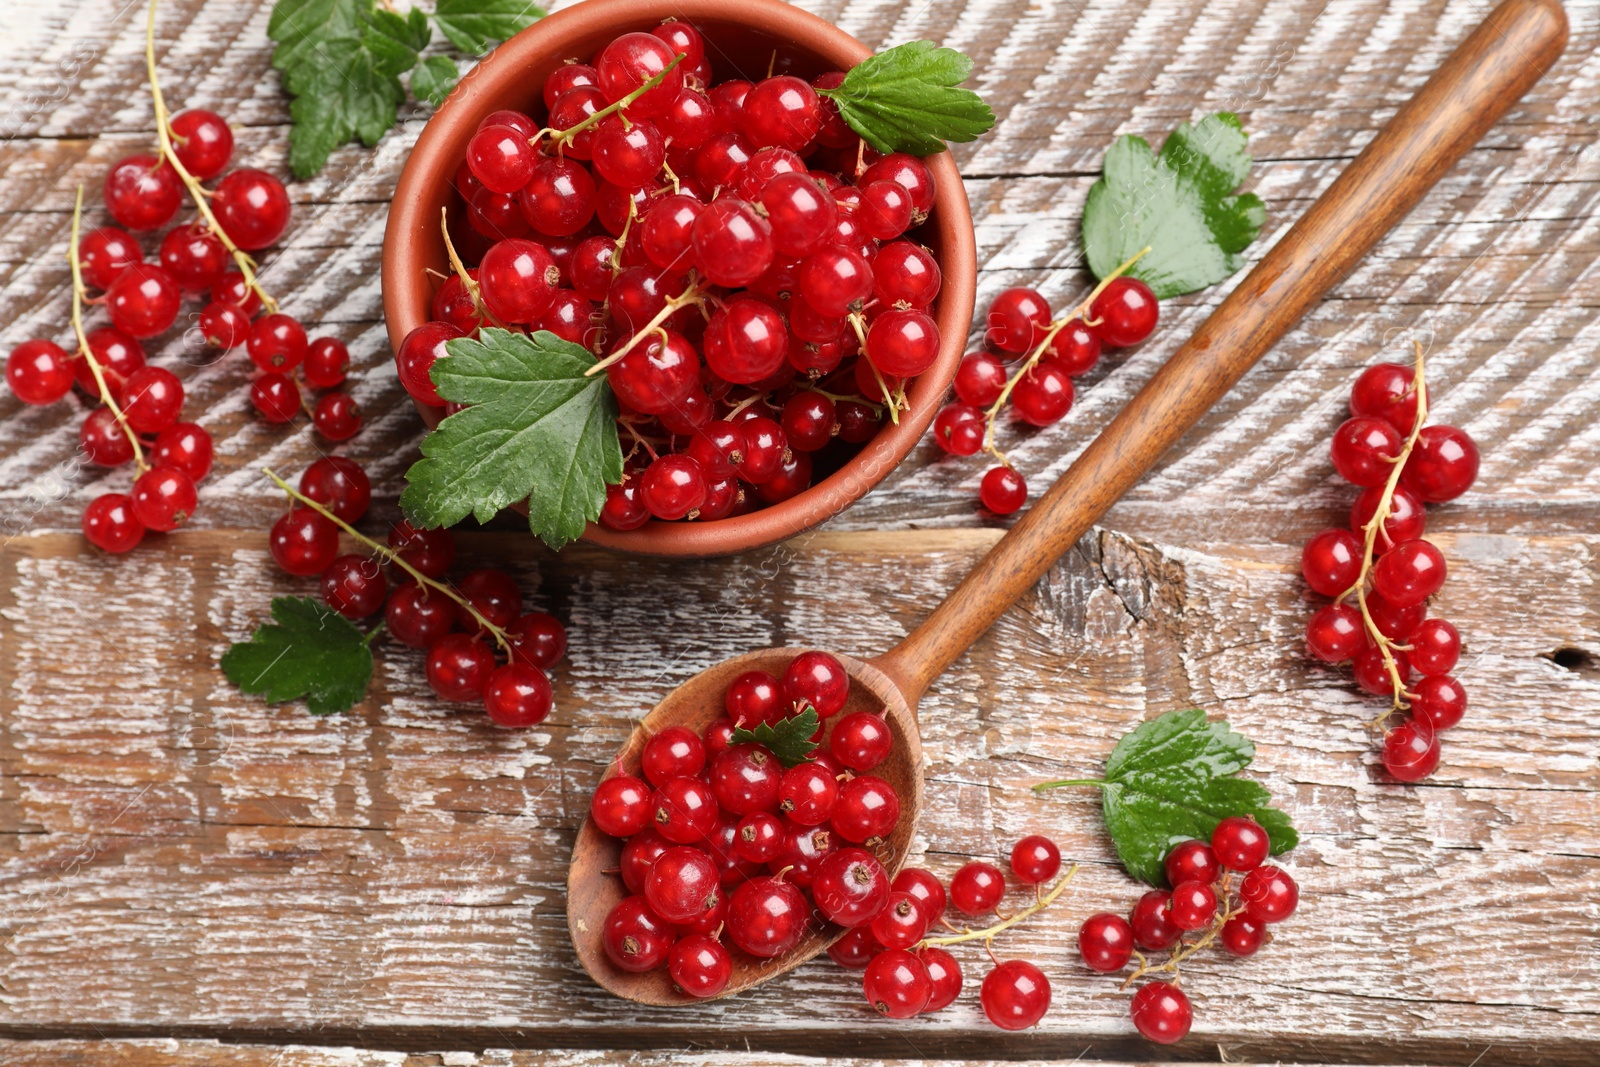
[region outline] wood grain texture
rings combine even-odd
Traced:
[[[557,674],[558,710],[540,730],[507,734],[430,696],[415,652],[383,648],[370,701],[331,721],[239,697],[213,669],[217,654],[260,620],[272,595],[305,590],[266,561],[263,531],[282,503],[254,471],[262,461],[294,473],[319,453],[308,430],[267,430],[248,418],[243,358],[200,359],[174,333],[151,352],[182,375],[220,450],[195,528],[114,561],[90,553],[75,530],[84,502],[122,480],[72,466],[78,411],[0,407],[0,1032],[40,1040],[0,1046],[2,1062],[408,1063],[406,1052],[501,1049],[411,1062],[652,1063],[607,1048],[753,1049],[710,1062],[800,1063],[796,1055],[1150,1059],[1125,1020],[1126,996],[1072,962],[1076,920],[1132,901],[1086,794],[1033,798],[1029,782],[1092,772],[1124,729],[1169,708],[1199,703],[1258,740],[1261,778],[1290,806],[1306,842],[1291,857],[1307,901],[1276,943],[1250,962],[1211,960],[1190,970],[1197,1033],[1173,1055],[1263,1061],[1594,1064],[1600,1057],[1600,593],[1600,400],[1596,113],[1600,4],[1569,4],[1574,36],[1564,59],[1343,283],[1291,333],[922,702],[929,809],[911,850],[941,874],[1030,830],[1049,831],[1085,869],[1054,910],[1001,945],[1046,967],[1056,1001],[1040,1032],[1003,1036],[981,1021],[974,1000],[905,1026],[870,1019],[852,977],[818,963],[751,994],[698,1010],[630,1009],[582,976],[565,935],[565,860],[592,786],[638,716],[696,669],[748,649],[813,641],[863,655],[885,650],[941,598],[997,535],[972,509],[981,463],[938,459],[931,444],[821,535],[733,561],[660,564],[580,548],[554,559],[511,529],[466,537],[471,560],[511,560],[535,604],[570,620],[573,654]],[[1001,126],[958,154],[977,221],[980,306],[1007,284],[1034,284],[1060,305],[1084,290],[1075,225],[1104,146],[1120,131],[1157,139],[1178,121],[1223,106],[1241,110],[1260,161],[1251,182],[1272,211],[1261,248],[1275,241],[1492,5],[1474,0],[980,2],[806,2],[874,46],[925,35],[971,52]],[[1296,652],[1310,602],[1295,574],[1299,541],[1349,508],[1324,452],[1356,368],[1428,339],[1437,417],[1470,429],[1486,455],[1475,491],[1429,516],[1453,569],[1438,609],[1466,632],[1469,717],[1447,740],[1442,771],[1421,788],[1386,783],[1361,724],[1376,708]],[[108,0],[69,0],[11,18],[0,82],[0,344],[63,334],[69,295],[63,256],[73,187],[151,139],[141,82],[142,9]],[[380,319],[376,270],[387,197],[423,116],[416,111],[374,151],[341,150],[323,177],[291,187],[297,214],[265,277],[292,312],[351,343],[368,428],[341,450],[367,464],[379,491],[371,528],[387,522],[421,425],[393,375]],[[284,172],[286,102],[267,62],[266,4],[164,2],[159,22],[168,99],[220,109],[239,125],[240,160]],[[1081,378],[1078,408],[1049,431],[1006,430],[1004,443],[1036,487],[1053,479],[1225,295],[1230,285],[1170,303],[1152,341]]]

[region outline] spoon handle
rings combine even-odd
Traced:
[[[913,705],[925,688],[1043,576],[1047,570],[1329,290],[1346,274],[1552,65],[1566,44],[1567,19],[1557,0],[1504,0],[1443,64],[1248,275],[952,593],[915,631],[876,663],[894,678]]]

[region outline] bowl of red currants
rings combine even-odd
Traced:
[[[716,556],[770,545],[822,523],[872,489],[909,453],[933,419],[964,351],[973,305],[976,251],[967,199],[951,155],[880,154],[858,136],[816,88],[831,88],[872,51],[836,26],[778,0],[586,0],[540,21],[503,44],[460,82],[425,128],[399,179],[385,237],[382,277],[387,328],[402,380],[431,430],[450,413],[429,373],[448,341],[491,326],[533,334],[545,330],[593,354],[615,399],[624,473],[582,539],[616,549],[665,556]]]

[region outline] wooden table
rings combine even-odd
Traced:
[[[1600,432],[1597,92],[1600,5],[1583,0],[1565,58],[1385,243],[943,680],[923,703],[931,807],[914,846],[942,874],[1029,831],[1048,831],[1083,868],[1070,894],[1000,949],[1042,964],[1054,984],[1054,1005],[1039,1030],[1007,1036],[984,1023],[971,993],[940,1015],[894,1025],[868,1015],[856,977],[819,963],[749,995],[698,1009],[640,1011],[600,993],[574,964],[561,893],[569,844],[606,758],[656,696],[704,665],[749,647],[810,642],[869,653],[885,648],[930,608],[1000,533],[973,509],[982,463],[944,460],[926,444],[874,494],[815,535],[745,558],[668,565],[577,547],[555,558],[512,527],[463,536],[472,559],[507,563],[572,630],[554,715],[538,730],[508,733],[430,696],[417,654],[385,646],[368,702],[331,720],[241,697],[214,668],[219,651],[262,619],[271,596],[309,591],[267,561],[264,531],[282,506],[258,466],[299,472],[319,451],[307,428],[270,429],[249,417],[243,354],[214,359],[169,336],[157,358],[182,375],[220,454],[192,527],[115,560],[90,550],[77,531],[83,504],[127,475],[70,468],[80,410],[0,402],[0,509],[7,522],[0,577],[0,1062],[11,1064],[669,1064],[687,1052],[716,1065],[953,1058],[1596,1064],[1600,1051]],[[1122,131],[1158,139],[1178,121],[1223,107],[1245,115],[1272,242],[1489,8],[1488,0],[1333,0],[805,3],[876,46],[926,36],[969,51],[1002,124],[958,153],[977,221],[981,305],[1008,284],[1035,284],[1059,306],[1085,289],[1075,224],[1106,144]],[[1198,1014],[1193,1036],[1169,1053],[1132,1036],[1125,995],[1075,962],[1076,923],[1094,910],[1126,908],[1138,890],[1114,862],[1091,795],[1032,796],[1030,782],[1094,772],[1116,737],[1145,717],[1192,704],[1226,717],[1260,744],[1255,771],[1291,809],[1304,838],[1289,860],[1305,898],[1276,943],[1249,962],[1204,957],[1185,972]],[[1429,343],[1438,418],[1467,427],[1485,450],[1475,491],[1429,516],[1453,572],[1435,610],[1461,625],[1472,709],[1446,742],[1440,773],[1416,788],[1386,781],[1365,726],[1376,705],[1299,651],[1311,601],[1296,573],[1303,538],[1343,518],[1353,493],[1331,475],[1325,448],[1358,368],[1406,352],[1413,336]],[[6,347],[38,334],[65,340],[70,287],[63,257],[74,184],[96,189],[108,162],[152,143],[139,3],[12,4],[0,78],[10,139],[0,149],[0,318]],[[368,465],[380,494],[368,524],[382,530],[421,431],[383,337],[377,269],[387,197],[426,113],[415,111],[373,151],[342,150],[321,178],[291,186],[296,216],[265,277],[295,315],[349,341],[369,427],[341,451]],[[169,101],[217,108],[239,126],[239,160],[284,173],[286,100],[268,64],[267,3],[170,2],[160,11],[161,68]],[[1221,298],[1218,289],[1169,303],[1150,343],[1100,365],[1063,424],[1005,438],[1035,487],[1060,470]],[[982,954],[962,950],[973,990]]]

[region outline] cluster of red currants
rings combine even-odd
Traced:
[[[672,20],[647,33],[628,33],[603,46],[590,64],[571,62],[553,71],[543,88],[548,128],[521,112],[497,111],[482,120],[454,181],[466,207],[452,218],[453,242],[473,266],[445,280],[434,296],[431,320],[408,335],[396,356],[402,382],[418,402],[442,406],[429,371],[447,342],[488,325],[545,330],[597,353],[622,411],[619,430],[630,451],[625,480],[612,488],[599,521],[612,529],[631,530],[651,520],[718,519],[790,499],[876,434],[888,406],[904,404],[904,383],[933,365],[941,343],[930,309],[942,282],[933,255],[906,235],[925,220],[934,202],[933,178],[920,158],[870,150],[814,88],[838,86],[843,73],[822,74],[811,82],[782,72],[759,81],[727,80],[715,85],[703,38],[691,24]]]
[[[1133,1023],[1143,1036],[1162,1044],[1176,1043],[1189,1032],[1193,1019],[1192,1005],[1178,984],[1179,964],[1215,941],[1236,957],[1250,957],[1272,938],[1267,928],[1292,916],[1298,903],[1298,886],[1288,872],[1267,863],[1271,843],[1265,829],[1245,816],[1221,819],[1208,843],[1192,839],[1178,843],[1165,857],[1165,872],[1172,890],[1150,890],[1140,897],[1126,918],[1111,912],[1095,914],[1085,921],[1079,931],[1080,955],[1087,966],[1100,973],[1119,972],[1137,955],[1138,965],[1123,987],[1153,973],[1168,973],[1173,979],[1150,981],[1135,992],[1130,1007]],[[1174,950],[1169,961],[1153,966],[1142,953]]]
[[[561,622],[545,612],[522,613],[522,594],[513,575],[499,569],[473,569],[453,584],[444,580],[457,552],[450,530],[423,530],[402,519],[390,526],[387,549],[369,541],[351,528],[368,511],[371,484],[363,468],[346,457],[323,457],[306,469],[299,482],[299,494],[326,509],[327,515],[306,503],[293,506],[271,527],[269,542],[272,557],[285,572],[298,577],[319,576],[324,603],[351,620],[367,619],[382,611],[387,631],[403,645],[426,650],[427,681],[441,700],[466,703],[481,700],[491,720],[504,727],[529,727],[544,721],[552,706],[552,686],[545,672],[564,656],[568,638]],[[369,554],[340,554],[340,526],[371,550]],[[505,651],[507,662],[497,666],[490,637]]]
[[[1426,407],[1419,408],[1418,375],[1401,364],[1383,362],[1362,371],[1350,392],[1351,417],[1336,430],[1331,445],[1332,462],[1340,476],[1362,489],[1351,510],[1349,528],[1330,528],[1312,537],[1302,552],[1302,574],[1312,591],[1336,600],[1316,612],[1307,624],[1306,647],[1310,656],[1329,665],[1351,661],[1357,686],[1369,693],[1390,696],[1398,707],[1409,706],[1412,717],[1385,733],[1381,757],[1387,771],[1399,781],[1417,782],[1434,772],[1441,756],[1438,733],[1460,722],[1466,708],[1466,690],[1451,674],[1462,647],[1459,633],[1448,620],[1427,618],[1427,600],[1443,586],[1447,570],[1444,555],[1424,537],[1426,505],[1456,499],[1472,485],[1479,467],[1479,450],[1465,431],[1449,425],[1425,425]],[[1398,483],[1391,477],[1399,463]]]
[[[986,316],[985,350],[965,355],[954,378],[955,401],[942,408],[933,422],[934,441],[948,453],[967,457],[986,449],[1002,461],[983,475],[979,493],[981,505],[995,515],[1009,515],[1022,507],[1028,497],[1025,480],[994,445],[995,423],[1008,401],[1019,420],[1036,427],[1051,425],[1067,415],[1075,398],[1072,379],[1094,368],[1103,349],[1127,347],[1142,342],[1155,328],[1159,315],[1158,300],[1144,281],[1121,275],[1104,284],[1089,302],[1086,319],[1083,307],[1056,321],[1044,296],[1029,288],[1006,289],[994,299]]]

